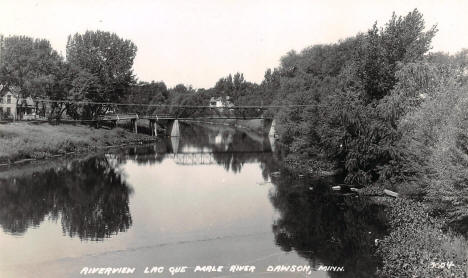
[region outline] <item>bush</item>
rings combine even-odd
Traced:
[[[393,201],[388,209],[387,217],[390,219],[391,233],[378,243],[378,255],[382,257],[383,261],[383,266],[379,271],[379,276],[389,278],[412,277],[466,277],[468,257],[467,255],[468,245],[466,241],[461,237],[456,235],[450,231],[443,233],[444,222],[434,218],[429,215],[426,208],[420,203],[404,199],[398,199]],[[453,266],[440,268],[434,267],[433,263],[453,263]]]

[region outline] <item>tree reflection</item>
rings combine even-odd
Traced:
[[[280,216],[274,223],[272,228],[276,242],[284,251],[295,251],[301,256],[309,260],[312,266],[316,267],[320,265],[331,266],[344,266],[345,272],[329,272],[330,277],[376,277],[375,272],[379,263],[379,259],[373,255],[375,251],[375,238],[382,238],[385,233],[385,217],[382,208],[359,197],[338,195],[329,191],[331,180],[312,179],[295,179],[292,174],[282,172],[281,178],[272,179],[277,189],[270,194],[271,202],[278,211]]]
[[[37,226],[47,217],[57,220],[61,218],[63,232],[72,237],[77,236],[81,239],[94,240],[101,240],[115,234],[128,230],[132,223],[128,203],[131,190],[127,185],[123,176],[112,160],[104,156],[99,156],[88,160],[71,162],[65,167],[58,169],[52,169],[19,178],[0,179],[0,224],[5,232],[17,235],[22,235],[31,227]]]

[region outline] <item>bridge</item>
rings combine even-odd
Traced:
[[[263,123],[263,133],[273,137],[275,133],[275,123],[273,117],[265,117],[264,114],[265,108],[258,106],[221,108],[223,109],[203,106],[190,106],[186,107],[182,107],[182,109],[173,114],[167,114],[161,113],[157,114],[143,115],[137,113],[119,114],[109,114],[103,115],[98,118],[98,122],[111,122],[115,127],[119,121],[130,121],[132,129],[136,134],[138,131],[138,121],[143,120],[148,120],[148,126],[152,136],[158,136],[158,126],[166,130],[164,135],[174,137],[180,136],[179,121],[197,121],[220,120],[249,120],[260,119]]]
[[[184,152],[174,153],[173,156],[175,163],[179,165],[205,165],[218,164],[217,159],[224,158],[228,158],[234,155],[266,154],[271,152],[261,151],[250,151],[248,152]]]
[[[227,163],[235,161],[241,161],[244,163],[254,160],[259,156],[271,154],[271,148],[265,150],[241,151],[198,151],[194,152],[186,151],[166,152],[164,151],[160,152],[156,151],[151,153],[139,154],[133,154],[129,156],[136,160],[149,161],[161,160],[166,157],[172,158],[175,163],[179,165],[208,165],[219,164],[223,162]]]

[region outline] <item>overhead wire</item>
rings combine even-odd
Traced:
[[[188,108],[226,108],[231,109],[254,108],[283,108],[306,107],[313,107],[324,106],[321,104],[295,104],[273,105],[241,105],[229,107],[215,107],[207,105],[189,105],[167,104],[156,104],[134,103],[129,103],[107,102],[85,101],[68,100],[64,99],[60,100],[42,99],[34,99],[38,102],[55,103],[64,103],[86,105],[103,105],[126,106],[130,106],[153,107],[165,107]]]

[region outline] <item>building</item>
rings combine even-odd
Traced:
[[[225,96],[227,97],[216,97],[218,98],[212,97],[210,100],[209,106],[212,108],[217,108],[221,110],[224,108],[234,107],[234,105],[231,101],[229,96]]]
[[[34,101],[31,97],[21,98],[19,93],[21,89],[13,86],[9,88],[0,84],[0,119],[7,119],[16,120],[21,119],[28,120],[36,118],[36,109]]]
[[[15,94],[13,90],[8,89],[4,86],[0,84],[0,118],[5,119],[11,119],[15,120],[17,116],[17,100],[18,102],[17,94]]]

